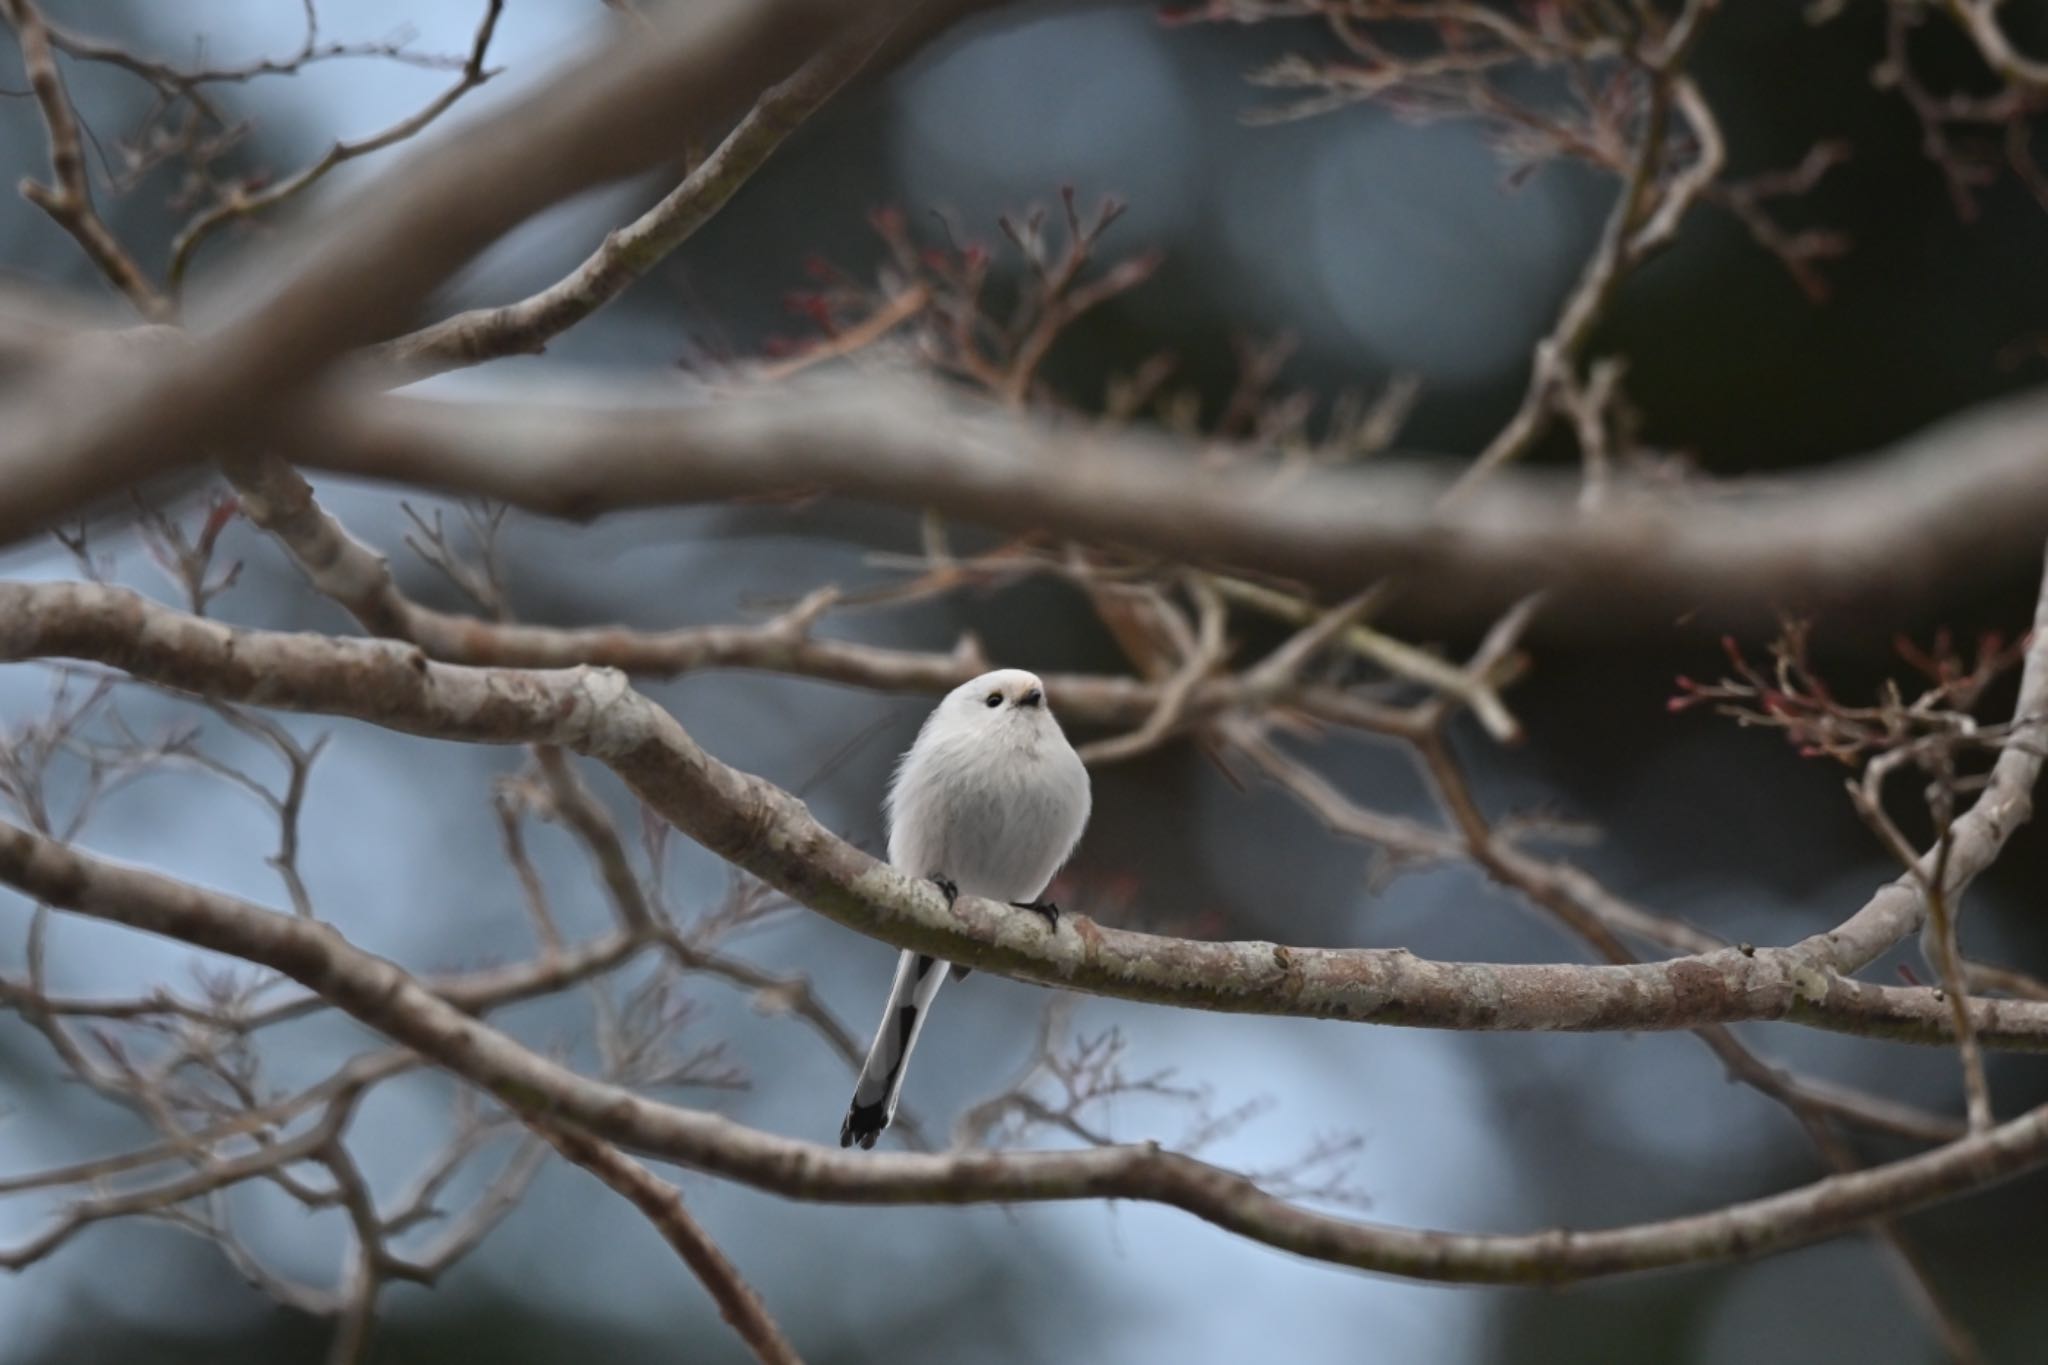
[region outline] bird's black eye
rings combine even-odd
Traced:
[[[985,699],[985,705],[992,709],[1001,705],[1003,699],[1001,692],[991,692]]]

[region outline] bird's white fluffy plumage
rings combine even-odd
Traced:
[[[1050,712],[1038,677],[1013,668],[986,673],[949,693],[934,709],[896,769],[886,802],[890,863],[906,873],[952,885],[960,893],[1023,905],[1035,904],[1076,845],[1089,817],[1091,799],[1087,772]],[[896,1111],[906,1060],[947,972],[947,964],[906,950],[900,959],[886,1010],[858,1081],[840,1138],[869,1148]]]
[[[951,880],[961,893],[1010,902],[1034,902],[1070,854],[1089,816],[1090,794],[1086,771],[1044,702],[1040,680],[1022,669],[990,672],[954,690],[934,710],[897,768],[887,801],[890,863],[914,875]]]

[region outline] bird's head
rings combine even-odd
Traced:
[[[1032,673],[1018,668],[990,671],[954,689],[940,705],[950,728],[1011,735],[1034,734],[1057,729],[1040,679]]]

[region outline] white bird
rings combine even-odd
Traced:
[[[933,881],[951,902],[961,892],[1003,902],[1044,915],[1050,932],[1058,932],[1058,907],[1040,897],[1079,840],[1091,810],[1088,773],[1050,712],[1039,677],[1011,668],[987,673],[954,689],[935,708],[895,771],[886,802],[889,862],[901,871]],[[841,1145],[870,1148],[895,1115],[907,1060],[950,965],[907,949],[901,955],[885,1011],[862,1069],[840,1135]]]

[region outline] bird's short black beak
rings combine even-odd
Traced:
[[[1032,688],[1020,697],[1017,704],[1024,707],[1038,707],[1043,701],[1042,689]]]

